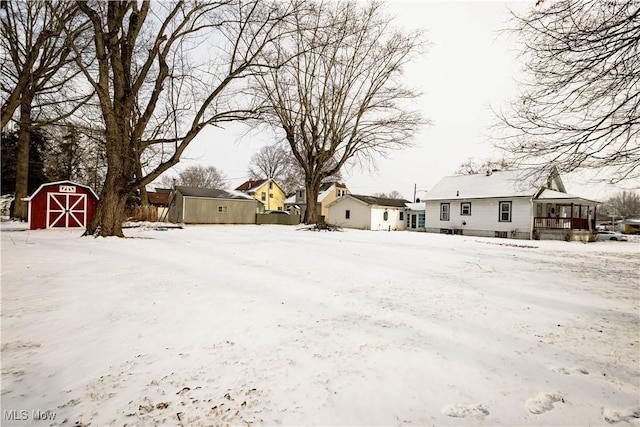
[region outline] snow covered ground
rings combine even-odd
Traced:
[[[283,226],[191,226],[181,229],[127,228],[128,239],[81,238],[78,231],[50,230],[26,231],[12,223],[2,223],[2,425],[351,425],[640,425],[640,244],[619,242],[578,243],[506,240],[405,232],[311,232]]]

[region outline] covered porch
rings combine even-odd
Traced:
[[[533,219],[533,229],[534,233],[538,233],[560,232],[566,239],[566,232],[585,232],[587,234],[595,229],[596,210],[599,202],[548,189],[545,189],[538,197],[533,200],[535,215]]]

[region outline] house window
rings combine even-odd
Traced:
[[[460,215],[463,216],[470,216],[471,214],[471,202],[464,202],[460,204]]]
[[[399,219],[400,221],[404,220],[404,212],[400,211],[399,214]]]
[[[269,182],[269,189],[273,189],[273,182]]]
[[[345,195],[346,194],[346,190],[344,189],[339,189],[335,190],[337,191],[337,197],[341,197]]]
[[[450,217],[450,204],[448,203],[441,203],[440,208],[440,220],[443,221],[449,221]]]
[[[350,210],[345,210],[345,219],[350,219]]]
[[[383,214],[383,220],[386,221],[388,220],[388,216],[389,216],[387,211],[386,210]]]
[[[226,206],[218,206],[218,213],[227,213],[228,211],[228,207]]]
[[[502,201],[504,202],[499,202],[499,222],[511,222],[512,202],[508,201]]]
[[[301,198],[302,198],[304,194],[304,190],[299,190],[298,193],[298,197]]]
[[[425,215],[424,213],[420,213],[419,215],[418,213],[418,227],[420,228],[424,228],[425,226]]]
[[[273,198],[273,193],[269,193],[269,198]]]
[[[261,192],[261,201],[266,201],[266,192]]]

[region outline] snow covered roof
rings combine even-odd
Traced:
[[[621,222],[623,224],[640,224],[640,214],[635,214],[637,215],[630,215],[624,218]]]
[[[406,203],[405,205],[408,210],[417,211],[423,211],[427,208],[426,207],[424,202],[419,202],[417,203]]]
[[[549,189],[544,189],[541,194],[536,199],[543,200],[563,200],[568,202],[573,201],[594,204],[598,204],[599,202],[582,198],[583,197],[575,196],[570,194],[557,191]]]
[[[435,200],[461,198],[465,199],[482,198],[515,197],[533,197],[538,192],[547,177],[542,176],[529,169],[524,170],[498,171],[480,174],[448,176],[439,181],[423,200]]]
[[[45,187],[57,185],[69,185],[74,186],[81,187],[89,191],[96,199],[100,199],[92,188],[86,185],[80,184],[76,182],[68,180],[60,180],[62,181],[49,182],[41,184],[31,195],[22,199],[24,201],[31,201],[37,193],[38,193]]]
[[[242,192],[233,190],[210,189],[180,186],[176,186],[176,190],[180,192],[184,196],[223,199],[250,200],[255,201],[256,199]]]

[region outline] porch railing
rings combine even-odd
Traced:
[[[589,230],[589,220],[584,218],[558,218],[536,217],[534,219],[534,229],[554,229],[577,230]],[[591,229],[595,229],[595,221],[592,221]]]

